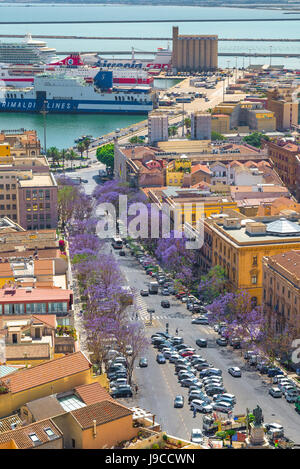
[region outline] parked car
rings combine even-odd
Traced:
[[[184,406],[184,397],[181,395],[177,395],[174,400],[174,408],[183,408]]]
[[[188,387],[188,388],[193,385],[197,386],[201,386],[202,385],[198,378],[194,377],[195,378],[186,378],[181,380],[180,382],[182,387]]]
[[[148,367],[148,361],[146,357],[141,357],[139,361],[139,365],[141,368],[146,367]]]
[[[270,368],[268,371],[268,377],[274,377],[276,375],[284,375],[284,372],[279,369],[281,368],[275,367],[274,368]]]
[[[236,377],[241,377],[242,375],[241,371],[239,367],[230,367],[228,370],[228,372],[231,376]]]
[[[207,403],[206,401],[196,399],[191,401],[190,406],[191,410],[196,410],[197,412],[210,413],[211,413],[213,409],[212,405]]]
[[[191,350],[182,350],[184,351],[180,351],[180,355],[183,357],[189,357],[193,356],[195,352]]]
[[[221,412],[227,413],[232,412],[233,408],[231,404],[227,402],[223,401],[219,401],[212,404],[213,410],[215,410]]]
[[[213,396],[213,400],[216,401],[221,400],[221,398],[223,398],[229,400],[234,404],[236,403],[236,399],[235,395],[227,393],[222,393],[224,394],[217,394]]]
[[[213,385],[212,386],[205,389],[205,391],[208,396],[212,396],[216,394],[221,394],[226,392],[224,386],[218,385],[219,386]]]
[[[221,337],[217,339],[216,342],[218,345],[222,346],[226,346],[228,345],[228,341],[225,337]]]
[[[113,389],[111,393],[111,395],[113,398],[132,397],[133,393],[132,394],[132,389],[130,385],[124,385]]]
[[[216,376],[220,376],[222,375],[222,371],[220,369],[214,368],[210,368],[206,370],[202,370],[200,373],[200,378],[203,378],[207,376],[211,376],[215,375]]]
[[[299,393],[297,389],[293,390],[295,391],[292,391],[284,393],[284,395],[286,399],[287,402],[291,403],[295,403],[297,401],[299,394]]]
[[[269,393],[272,397],[277,398],[281,398],[282,396],[282,391],[277,387],[272,387],[269,389]]]
[[[156,359],[157,363],[161,364],[165,364],[166,363],[166,359],[162,353],[158,353]]]
[[[189,395],[188,400],[189,404],[194,400],[200,400],[204,401],[206,396],[203,391],[199,390],[201,389],[196,390],[196,389],[189,392]],[[191,389],[191,387],[188,388]]]

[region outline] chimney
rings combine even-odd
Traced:
[[[96,420],[93,420],[93,438],[96,438],[97,433]]]

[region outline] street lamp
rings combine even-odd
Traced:
[[[182,104],[182,137],[184,137],[184,101]]]
[[[249,49],[249,67],[251,64],[251,49]]]
[[[44,150],[45,156],[47,152],[46,137],[46,114],[47,116],[46,106],[48,103],[47,99],[46,101],[45,99],[43,102],[43,107],[41,111],[42,116],[43,114],[43,119],[44,137]]]
[[[270,66],[271,68],[272,56],[272,45],[270,45]]]

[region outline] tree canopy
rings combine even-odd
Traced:
[[[259,148],[261,147],[261,139],[269,141],[269,137],[265,135],[260,132],[255,132],[247,136],[246,135],[243,139],[246,143],[252,146]]]
[[[114,145],[115,144],[112,143],[105,145],[97,149],[96,155],[98,160],[102,163],[112,168],[114,167]]]

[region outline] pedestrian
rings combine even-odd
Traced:
[[[136,395],[138,392],[138,386],[136,383],[135,388]]]
[[[196,417],[197,412],[195,408],[193,410],[193,418],[197,418]]]
[[[138,313],[136,313],[136,320],[138,320]]]
[[[178,328],[176,328],[176,332],[175,330],[176,335],[178,335]]]

